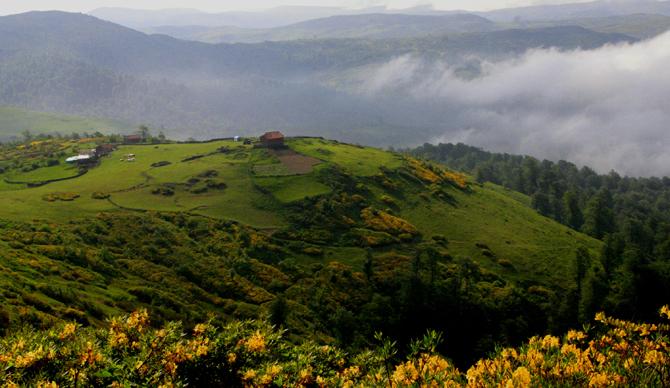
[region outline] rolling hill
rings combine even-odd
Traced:
[[[79,133],[86,132],[90,133],[99,132],[107,134],[114,133],[125,133],[131,130],[131,126],[118,121],[99,119],[95,119],[73,116],[32,111],[11,107],[0,107],[0,141],[12,140],[16,139],[26,131],[34,135],[39,134],[70,134],[74,132]]]
[[[201,320],[211,312],[222,318],[251,318],[268,311],[280,299],[287,302],[291,311],[284,321],[294,338],[312,338],[352,345],[364,343],[371,330],[383,330],[405,341],[431,325],[458,334],[450,339],[451,355],[464,362],[489,350],[494,343],[522,341],[526,331],[537,332],[562,328],[559,301],[574,290],[573,261],[578,247],[597,256],[602,243],[539,215],[529,207],[529,198],[494,185],[477,185],[463,175],[398,154],[316,138],[290,138],[286,150],[272,151],[227,140],[186,144],[170,143],[122,146],[84,173],[63,161],[66,157],[109,140],[108,139],[50,140],[3,148],[1,156],[0,245],[2,258],[3,310],[10,322],[47,326],[60,319],[74,319],[97,326],[104,317],[143,306],[150,309],[159,323],[166,319]],[[533,315],[523,319],[524,331],[507,319],[521,309],[533,309]],[[459,323],[479,319],[480,325],[466,329]],[[445,319],[455,314],[464,320]],[[383,322],[383,315],[395,317]]]
[[[601,0],[589,2],[568,4],[538,5],[525,7],[504,9],[481,13],[482,16],[497,22],[517,22],[524,21],[528,22],[544,20],[554,20],[584,18],[593,18],[640,14],[653,14],[670,16],[670,2],[666,1],[647,0],[631,1],[613,1]]]
[[[136,9],[107,7],[93,10],[88,14],[96,17],[136,29],[142,29],[168,25],[179,26],[185,26],[194,25],[215,27],[227,25],[243,28],[270,28],[297,23],[308,20],[338,15],[345,15],[355,13],[371,13],[384,11],[385,7],[376,7],[366,8],[359,11],[338,7],[280,6],[263,11],[209,13],[193,9],[140,10]]]
[[[510,23],[510,25],[527,28],[532,28],[554,26],[564,26],[569,25],[580,26],[587,29],[603,33],[618,33],[639,39],[649,39],[664,33],[670,29],[670,16],[651,14],[634,14],[630,15],[626,15],[592,18],[583,18],[543,21]]]
[[[428,36],[490,31],[497,28],[495,24],[482,17],[469,14],[439,15],[368,14],[361,15],[344,15],[306,21],[286,26],[269,29],[245,29],[237,27],[173,26],[162,26],[151,28],[148,32],[161,33],[183,39],[214,43],[256,43],[268,41],[274,41],[336,39],[397,39],[401,38],[405,39]]]

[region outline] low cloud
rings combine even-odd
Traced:
[[[517,59],[498,63],[482,63],[480,76],[465,77],[457,70],[444,64],[425,61],[415,56],[399,57],[364,74],[357,92],[374,98],[423,104],[427,107],[424,115],[432,117],[434,129],[440,133],[432,138],[432,142],[463,142],[496,151],[529,154],[540,158],[565,159],[606,172],[612,169],[631,175],[670,175],[670,32],[649,41],[605,47],[596,50],[563,52],[555,50],[534,50]]]

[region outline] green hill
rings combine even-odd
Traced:
[[[362,346],[374,331],[382,330],[404,341],[432,326],[452,333],[449,344],[452,357],[463,362],[492,349],[495,343],[517,343],[529,333],[562,329],[559,310],[575,287],[574,256],[580,246],[596,256],[602,243],[539,215],[529,207],[529,198],[493,185],[477,186],[465,176],[395,153],[314,138],[289,138],[286,150],[274,151],[225,140],[202,143],[122,146],[83,175],[63,163],[66,157],[107,140],[47,141],[2,150],[0,196],[0,240],[2,300],[9,321],[49,326],[54,320],[75,318],[85,323],[100,324],[106,316],[143,306],[151,309],[157,320],[177,319],[189,322],[205,319],[210,312],[222,317],[251,318],[269,312],[276,323],[286,325],[292,338],[313,338],[323,341],[335,340],[346,346]]]
[[[20,138],[26,130],[33,134],[52,134],[56,133],[65,134],[88,132],[118,133],[130,130],[131,126],[114,120],[97,119],[31,111],[13,107],[4,107],[0,106],[0,141]]]

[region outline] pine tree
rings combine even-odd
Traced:
[[[371,250],[368,249],[366,253],[366,261],[365,259],[363,270],[366,277],[368,281],[370,281],[373,275],[373,256]]]
[[[577,285],[578,293],[581,293],[582,284],[585,277],[591,261],[590,255],[587,249],[583,247],[579,247],[576,252],[575,257],[575,280]]]
[[[279,327],[280,326],[285,325],[288,314],[288,305],[284,296],[280,294],[272,303],[270,306],[270,322],[274,325]]]
[[[582,282],[579,305],[578,314],[580,322],[587,322],[591,321],[596,313],[603,308],[603,303],[606,297],[609,288],[604,271],[598,266],[593,266],[587,273]]]
[[[552,208],[549,196],[543,192],[539,191],[532,196],[532,207],[536,210],[541,214],[548,217],[552,215]]]
[[[586,209],[585,216],[585,222],[583,228],[584,232],[598,239],[602,239],[607,234],[613,232],[615,228],[614,215],[612,208],[612,199],[611,195],[607,189],[602,189],[599,193],[594,196],[589,203]]]
[[[584,217],[581,209],[579,203],[578,197],[572,192],[568,191],[563,196],[563,202],[564,220],[567,225],[576,230],[580,230],[584,222]]]

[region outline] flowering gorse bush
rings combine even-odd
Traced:
[[[535,337],[520,349],[500,349],[492,358],[479,361],[463,374],[435,351],[441,339],[439,334],[431,332],[411,345],[408,357],[399,361],[394,343],[379,336],[380,347],[351,356],[336,347],[308,342],[296,346],[284,339],[282,333],[263,321],[234,322],[219,327],[212,322],[197,325],[186,333],[181,324],[171,323],[159,329],[151,328],[148,313],[142,310],[110,321],[107,330],[84,329],[72,322],[50,331],[19,330],[0,341],[0,380],[4,386],[70,387],[85,386],[187,386],[332,387],[443,387],[460,386],[483,387],[495,386],[514,387],[545,386],[670,386],[670,326],[666,324],[638,324],[597,315],[598,326],[581,331],[571,331],[561,339],[553,336]],[[670,319],[670,309],[666,306],[660,312],[665,319]]]
[[[571,331],[562,339],[553,336],[535,337],[519,350],[513,349],[503,349],[493,358],[479,361],[467,373],[468,384],[472,386],[582,386],[602,387],[607,386],[670,386],[670,326],[666,324],[638,324],[606,317],[602,312],[595,317],[599,325],[591,330],[600,335],[592,335],[579,331]],[[670,309],[666,306],[661,309],[661,316],[670,320]]]

